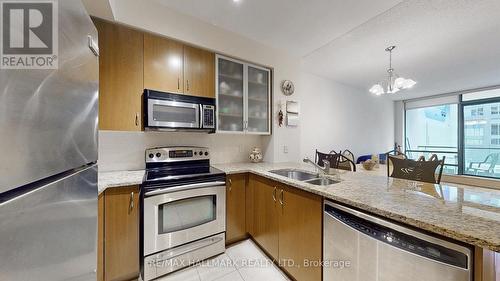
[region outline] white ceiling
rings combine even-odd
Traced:
[[[418,83],[413,89],[397,93],[390,97],[394,99],[407,99],[496,85],[500,85],[500,0],[424,0],[420,1],[406,1],[335,40],[304,58],[304,65],[308,71],[367,91],[371,85],[385,78],[389,55],[383,50],[390,45],[397,45],[393,58],[393,66],[402,77],[415,79]]]
[[[153,0],[172,9],[250,38],[265,44],[301,57],[315,50],[397,4],[403,0],[275,0],[240,0],[236,3],[232,0]]]
[[[236,3],[231,0],[153,0],[175,10],[303,58],[304,66],[306,71],[367,91],[372,85],[385,77],[388,60],[385,48],[390,45],[397,45],[393,58],[393,66],[399,75],[419,82],[413,89],[392,95],[392,99],[406,99],[495,85],[500,85],[500,0],[335,0],[240,0]]]
[[[82,2],[88,13],[94,16],[112,21],[114,18],[112,8],[112,6],[116,0],[82,0]]]

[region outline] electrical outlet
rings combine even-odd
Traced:
[[[285,145],[283,147],[283,151],[286,155],[288,152],[288,147],[289,146]]]

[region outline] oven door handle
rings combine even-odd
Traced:
[[[201,104],[199,104],[199,118],[198,120],[199,128],[204,128],[204,122],[203,105]]]
[[[145,196],[149,196],[158,195],[162,194],[175,192],[192,189],[196,188],[200,188],[216,186],[225,186],[225,182],[221,181],[216,181],[214,182],[209,182],[192,184],[177,186],[159,189],[151,191],[145,193]]]

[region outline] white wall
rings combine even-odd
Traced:
[[[403,150],[405,146],[404,138],[405,124],[405,106],[403,101],[395,101],[394,104],[394,119],[395,137],[394,142],[397,143],[402,146]]]
[[[303,155],[313,158],[315,149],[328,152],[332,149],[339,150],[350,149],[357,157],[361,155],[386,152],[392,148],[394,137],[394,106],[392,101],[384,97],[376,97],[360,90],[349,87],[315,75],[303,73],[302,78],[302,87],[308,90],[303,95],[301,110],[301,116],[303,125],[301,129],[301,151]]]

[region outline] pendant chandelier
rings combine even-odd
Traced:
[[[407,79],[399,76],[392,67],[392,52],[397,46],[390,46],[385,49],[385,51],[389,52],[389,67],[387,70],[388,75],[387,80],[379,83],[372,86],[369,91],[373,94],[377,95],[388,94],[393,94],[401,90],[406,89],[412,88],[416,83],[413,79]]]

